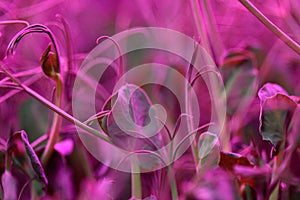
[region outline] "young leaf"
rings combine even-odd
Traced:
[[[48,181],[45,175],[44,170],[34,150],[30,144],[26,133],[24,130],[23,130],[16,132],[9,140],[8,145],[9,143],[9,148],[8,152],[11,152],[13,147],[15,143],[17,138],[21,139],[26,151],[26,155],[27,155],[31,163],[31,165],[37,177],[40,181],[46,185],[48,184]]]
[[[108,117],[106,126],[105,128],[110,136],[113,142],[122,148],[131,151],[144,149],[151,150],[157,149],[160,145],[160,135],[156,133],[154,136],[147,136],[152,130],[156,131],[159,123],[157,119],[155,118],[156,114],[151,112],[151,102],[142,89],[134,85],[128,84],[119,89],[115,101],[112,101],[113,103],[111,112]],[[146,125],[150,129],[145,129]]]
[[[276,84],[267,83],[259,90],[258,95],[261,101],[260,106],[260,132],[264,140],[270,141],[275,148],[280,142],[284,140],[287,129],[290,122],[290,118],[292,115],[297,105],[293,100],[293,99],[289,97],[286,91],[278,85]]]
[[[112,105],[111,111],[108,116],[102,123],[105,122],[103,129],[106,130],[112,141],[115,145],[127,151],[132,152],[140,150],[146,150],[155,151],[159,149],[161,145],[161,136],[159,133],[159,128],[160,123],[157,118],[157,110],[154,110],[149,99],[144,91],[137,86],[130,84],[126,84],[119,89],[116,95],[113,96],[111,101]],[[147,169],[151,169],[153,165],[157,165],[159,161],[155,158],[155,162],[150,161],[143,159],[145,154],[139,154],[139,159],[143,161],[142,168]]]
[[[218,140],[218,137],[214,134],[207,132],[200,135],[198,145],[198,150],[200,161],[200,170],[203,171],[204,169],[208,169],[214,167],[215,167],[218,165],[220,158],[220,148]]]

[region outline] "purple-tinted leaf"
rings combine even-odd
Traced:
[[[218,137],[214,134],[207,132],[200,135],[198,145],[198,152],[200,160],[200,170],[202,173],[205,168],[205,170],[207,169],[218,166],[218,165],[220,158],[220,148],[218,140]]]
[[[286,91],[280,86],[276,84],[271,83],[267,83],[259,90],[258,95],[263,104],[266,100],[266,99],[270,98],[274,96],[279,93],[284,95],[288,95]]]
[[[105,128],[112,139],[113,142],[120,147],[129,151],[140,150],[144,149],[151,150],[157,149],[161,144],[160,135],[150,131],[155,131],[160,123],[156,118],[156,114],[151,111],[151,103],[149,99],[143,90],[135,85],[128,84],[123,86],[118,90],[118,94],[112,101],[113,103],[111,112],[107,120],[107,127]]]
[[[220,155],[220,159],[219,166],[230,171],[233,171],[235,166],[240,165],[240,166],[244,166],[253,167],[253,166],[246,157],[239,154],[223,152],[221,152]]]
[[[16,144],[16,139],[20,138],[24,146],[26,151],[26,155],[27,155],[31,163],[31,165],[38,179],[46,185],[48,184],[48,181],[45,175],[44,170],[39,159],[36,154],[34,150],[30,144],[28,140],[28,138],[26,132],[22,130],[22,131],[17,132],[10,138],[8,143],[9,145],[9,147],[8,152],[12,151],[13,146]]]
[[[290,118],[292,115],[297,105],[293,100],[293,99],[289,97],[286,91],[278,85],[276,84],[267,83],[259,90],[258,95],[260,99],[261,103],[260,112],[260,132],[262,135],[263,139],[271,142],[273,146],[277,147],[278,143],[284,140],[287,129],[290,122]]]
[[[17,182],[16,180],[10,172],[10,171],[5,170],[5,171],[1,178],[1,182],[3,190],[4,196],[3,200],[10,200],[17,199]]]
[[[158,119],[157,110],[152,107],[150,100],[142,89],[137,86],[130,84],[126,84],[117,91],[117,95],[113,96],[110,102],[112,102],[112,106],[111,111],[107,118],[102,119],[102,127],[104,121],[107,124],[103,128],[111,138],[114,144],[121,148],[130,152],[134,152],[140,150],[155,150],[159,149],[162,143],[161,140],[161,136],[159,133],[159,126],[161,123]],[[144,159],[143,154],[139,154],[139,159],[141,159],[145,162],[141,168],[147,169],[151,168],[158,163],[150,161],[152,163],[147,162],[147,159]],[[107,104],[105,107],[108,108]]]
[[[269,181],[270,181],[272,170],[268,165],[263,166],[258,168],[254,168],[246,166],[237,165],[235,166],[234,167],[234,173],[239,177],[239,181],[244,184],[246,184],[250,186],[256,190],[257,196],[264,197],[265,195],[265,188]]]

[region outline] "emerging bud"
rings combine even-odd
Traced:
[[[55,74],[60,72],[59,65],[58,61],[57,56],[54,52],[51,51],[51,44],[49,44],[47,48],[44,52],[41,58],[40,57],[41,65],[43,71],[48,77],[52,78],[56,75]]]

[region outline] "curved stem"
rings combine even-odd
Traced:
[[[300,55],[300,45],[295,41],[291,38],[283,31],[266,17],[263,13],[256,8],[250,1],[246,0],[239,0],[254,16],[258,19],[271,31],[280,39],[287,45],[292,49],[298,54]]]
[[[49,140],[42,155],[41,160],[43,166],[46,166],[51,156],[55,145],[58,139],[59,135],[59,133],[62,121],[62,117],[59,114],[55,113],[54,114],[51,130],[50,128],[49,139]],[[55,105],[60,108],[62,104],[63,84],[63,82],[61,76],[58,74],[55,75],[54,79],[56,83],[56,93],[55,91],[56,97],[56,103]]]
[[[125,70],[124,68],[125,68],[123,63],[123,59],[122,55],[121,48],[117,41],[115,41],[112,37],[108,36],[102,36],[98,38],[97,37],[96,43],[99,44],[101,40],[106,39],[111,40],[113,42],[117,49],[119,56],[119,65],[118,78],[121,78]]]
[[[18,80],[9,72],[1,65],[0,64],[0,69],[14,82],[18,84],[25,92],[39,101],[50,109],[57,113],[72,123],[73,123],[80,128],[97,137],[103,140],[112,144],[112,142],[110,138],[102,132],[100,132],[88,126],[82,122],[58,107],[54,104],[46,99],[42,96],[30,88],[23,84]]]
[[[212,54],[212,52],[211,47],[209,43],[206,31],[204,26],[202,22],[201,23],[202,14],[201,16],[200,6],[198,0],[190,0],[190,3],[194,19],[197,31],[197,32],[199,35],[205,49],[211,56]]]

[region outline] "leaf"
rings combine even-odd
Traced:
[[[9,147],[8,152],[12,152],[15,145],[17,139],[21,139],[26,151],[26,155],[27,155],[30,161],[32,167],[37,177],[40,181],[46,185],[48,184],[48,181],[45,175],[44,170],[34,150],[30,144],[26,133],[24,130],[22,130],[17,132],[8,140]]]
[[[107,118],[101,120],[103,129],[106,130],[112,141],[115,145],[131,153],[141,150],[157,151],[161,146],[162,142],[161,136],[159,132],[161,123],[158,119],[158,110],[154,108],[145,92],[138,86],[131,84],[126,84],[117,91],[117,95],[113,95],[110,101],[112,105],[111,111]],[[150,170],[160,162],[157,158],[148,153],[138,154],[134,153],[137,157],[141,162],[141,169],[145,169]],[[103,128],[103,122],[107,122],[106,123]],[[149,160],[147,156],[151,157]],[[105,107],[108,108],[107,104]]]
[[[220,148],[218,140],[218,137],[214,134],[208,132],[204,132],[206,133],[201,134],[199,138],[198,147],[198,152],[200,160],[199,163],[201,168],[199,169],[202,171],[206,169],[207,169],[218,166],[218,165],[220,158]]]
[[[1,182],[3,190],[4,196],[3,200],[10,200],[17,199],[17,182],[16,180],[10,172],[11,171],[5,170],[4,174],[2,175]]]
[[[270,98],[279,93],[284,95],[288,95],[286,91],[280,86],[276,84],[268,83],[267,83],[259,90],[258,95],[260,99],[263,103],[269,98]]]
[[[161,145],[160,136],[157,132],[152,132],[158,129],[158,124],[160,123],[156,118],[156,113],[151,111],[151,103],[149,99],[143,90],[137,86],[130,84],[126,85],[121,87],[118,91],[118,95],[114,95],[115,99],[112,100],[112,111],[108,117],[106,127],[103,129],[106,129],[112,140],[115,144],[124,149],[130,151],[146,149],[149,150],[155,150]]]
[[[234,171],[234,167],[238,165],[240,166],[244,166],[253,167],[253,163],[252,165],[247,158],[239,154],[225,152],[221,152],[220,155],[220,159],[219,166],[223,168],[233,172]]]
[[[259,90],[258,95],[260,99],[260,125],[259,129],[262,136],[264,140],[270,141],[275,148],[278,144],[285,139],[285,134],[287,131],[288,126],[290,122],[290,118],[297,106],[296,102],[294,102],[292,98],[290,98],[285,90],[276,84],[267,83]]]

